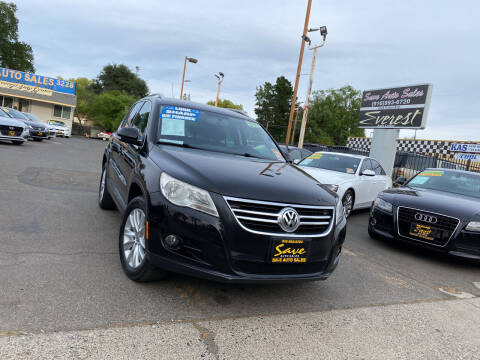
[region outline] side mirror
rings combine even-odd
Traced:
[[[374,176],[376,175],[374,171],[369,169],[365,170],[361,173],[361,175],[366,176]]]
[[[129,127],[125,127],[118,130],[117,135],[119,136],[120,140],[126,143],[127,143],[135,145],[141,145],[139,132],[137,128]]]
[[[395,180],[394,184],[399,185],[401,186],[406,184],[407,180],[405,177],[401,176],[399,177]]]

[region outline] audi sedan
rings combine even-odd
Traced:
[[[123,214],[119,235],[119,256],[124,271],[131,280],[145,281],[164,276],[166,271],[176,272],[225,282],[276,282],[326,279],[337,266],[346,233],[346,220],[338,196],[292,163],[288,162],[273,139],[259,123],[245,115],[234,111],[191,102],[164,98],[153,95],[138,101],[129,111],[107,145],[103,158],[98,200],[100,207],[104,209],[118,208]]]
[[[371,209],[368,229],[370,236],[396,241],[400,241],[417,245],[465,258],[480,260],[480,174],[458,170],[442,169],[428,169],[421,172],[407,182],[404,177],[397,180],[401,187],[384,191],[380,193]]]

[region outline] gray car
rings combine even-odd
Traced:
[[[47,138],[49,139],[56,138],[57,131],[55,127],[49,124],[47,124],[43,122],[37,117],[34,115],[30,113],[24,112],[22,112],[29,120],[36,123],[40,123],[46,125],[48,129],[48,134]]]
[[[29,136],[29,127],[22,122],[15,119],[8,117],[0,108],[0,140],[4,140],[9,141],[16,145],[21,145],[26,142]]]

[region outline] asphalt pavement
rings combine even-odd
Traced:
[[[325,333],[326,349],[346,342],[342,333],[333,331],[336,326],[347,331],[352,341],[357,341],[359,357],[379,358],[373,343],[369,353],[359,334],[353,335],[352,326],[372,336],[378,332],[371,324],[391,328],[381,316],[392,316],[399,337],[417,334],[420,319],[432,329],[437,326],[441,334],[462,330],[471,334],[472,319],[480,320],[480,265],[411,247],[372,239],[367,234],[367,211],[354,213],[349,220],[344,252],[338,268],[327,281],[270,285],[221,284],[173,274],[161,282],[138,284],[131,281],[122,273],[118,253],[118,233],[121,219],[118,212],[100,210],[97,205],[97,193],[104,141],[74,137],[69,139],[60,138],[39,143],[29,142],[21,146],[0,143],[0,358],[37,358],[34,353],[27,353],[32,341],[38,345],[50,341],[66,348],[64,358],[101,358],[90,342],[83,351],[78,339],[101,336],[105,340],[110,336],[120,342],[134,332],[137,346],[149,354],[151,343],[171,345],[172,355],[164,358],[182,358],[182,349],[187,349],[188,358],[232,358],[238,350],[248,358],[289,358],[288,353],[262,352],[278,343],[280,350],[296,335],[303,334],[297,343],[305,350]],[[443,341],[445,351],[422,358],[439,358],[439,354],[456,354],[458,358],[475,358],[469,350],[480,338],[465,334],[463,348],[459,349]],[[412,348],[428,349],[419,338]],[[326,356],[326,358],[345,358],[355,356],[355,345],[350,356]],[[305,352],[295,350],[299,358],[308,358]],[[392,331],[384,331],[385,336],[393,336]],[[280,333],[281,345],[275,338]],[[319,355],[324,350],[314,347]],[[310,333],[315,323],[316,333]],[[441,311],[439,315],[424,317]],[[402,349],[403,343],[394,345]]]

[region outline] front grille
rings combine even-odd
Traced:
[[[10,136],[10,131],[14,131],[15,133],[14,137],[15,136],[21,136],[23,129],[22,127],[11,126],[5,125],[0,125],[0,130],[1,134],[6,136]]]
[[[224,197],[228,204],[240,226],[246,230],[253,233],[276,236],[280,235],[286,237],[318,237],[327,235],[332,229],[335,219],[334,207],[328,206],[316,206],[293,204],[280,203]],[[295,209],[299,216],[300,224],[296,231],[292,233],[287,232],[282,229],[278,223],[278,217],[281,211],[287,207]]]
[[[398,207],[398,217],[397,222],[399,235],[415,240],[429,243],[438,246],[445,246],[448,242],[459,223],[458,219],[451,217],[426,211],[402,207]],[[423,240],[420,238],[416,239],[409,234],[411,229],[411,224],[418,224],[430,226],[431,228],[435,229],[437,236],[432,240]],[[437,218],[437,222],[434,224],[424,221],[415,220],[415,214],[419,213],[433,216]]]

